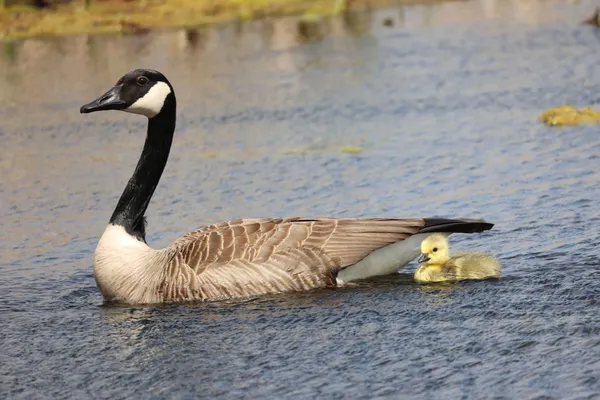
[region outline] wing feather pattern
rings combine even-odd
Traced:
[[[424,219],[390,219],[376,218],[370,219],[298,218],[276,219],[247,219],[218,223],[190,233],[177,240],[169,249],[171,253],[169,264],[158,290],[160,296],[166,301],[189,299],[213,299],[312,289],[335,286],[338,271],[356,263],[378,248],[400,241],[418,232],[426,224]]]

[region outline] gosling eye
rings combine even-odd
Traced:
[[[433,252],[437,252],[438,250],[438,249],[436,246],[434,249],[433,247]]]
[[[140,86],[144,86],[148,84],[149,80],[148,78],[144,76],[141,76],[137,78],[137,84]]]

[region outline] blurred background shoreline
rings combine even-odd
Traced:
[[[58,36],[81,33],[129,33],[142,32],[157,29],[189,27],[231,21],[243,21],[269,17],[292,16],[301,16],[305,19],[312,20],[328,16],[335,16],[348,11],[384,6],[430,4],[461,0],[269,0],[107,0],[0,0],[0,38],[22,38],[42,36]]]
[[[154,30],[195,27],[226,22],[244,21],[283,16],[295,16],[309,24],[323,18],[376,8],[422,5],[438,5],[442,3],[466,2],[466,0],[273,0],[0,0],[0,40],[80,34],[115,33],[142,33]],[[504,2],[519,8],[530,8],[539,2],[524,2],[512,0]],[[496,8],[496,0],[478,2],[490,9]],[[564,4],[578,4],[578,0],[565,0]],[[387,26],[391,26],[393,21],[388,20],[381,22]]]

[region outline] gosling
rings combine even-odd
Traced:
[[[453,257],[450,256],[448,242],[445,236],[440,234],[433,234],[421,242],[421,250],[422,254],[418,260],[421,264],[417,269],[414,275],[414,279],[419,283],[440,282],[457,281],[469,279],[478,279],[499,278],[500,274],[500,264],[494,256],[488,254],[471,252],[464,253]]]

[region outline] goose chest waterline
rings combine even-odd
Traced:
[[[421,241],[433,233],[474,233],[491,229],[493,224],[480,220],[469,219],[393,218],[269,218],[245,219],[219,223],[188,233],[164,249],[153,249],[146,243],[144,215],[167,162],[176,125],[176,99],[172,85],[161,72],[147,69],[138,69],[125,74],[114,87],[94,101],[81,107],[82,113],[110,110],[119,110],[145,116],[148,120],[147,136],[139,161],[117,204],[106,229],[100,239],[94,257],[94,272],[97,284],[105,300],[132,303],[153,303],[179,301],[221,299],[337,286],[341,283],[395,272],[419,255]]]

